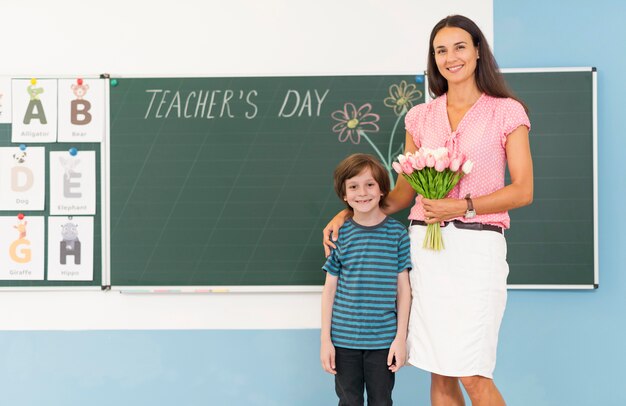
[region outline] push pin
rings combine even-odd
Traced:
[[[78,152],[77,148],[73,147],[69,149],[69,154],[72,156],[76,156]]]

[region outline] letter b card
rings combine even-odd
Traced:
[[[105,126],[105,79],[58,79],[58,106],[59,118],[58,141],[63,142],[101,142],[104,136]]]

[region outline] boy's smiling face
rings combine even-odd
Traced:
[[[369,214],[376,210],[380,210],[379,204],[382,196],[382,193],[378,184],[372,175],[370,168],[366,168],[356,176],[353,177],[346,180],[345,185],[345,194],[344,199],[353,209],[355,213],[365,214]]]

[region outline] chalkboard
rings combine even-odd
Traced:
[[[519,97],[527,103],[532,127],[530,140],[534,167],[534,202],[529,206],[511,211],[511,229],[506,233],[510,271],[508,281],[510,286],[529,287],[598,287],[597,231],[596,126],[596,69],[588,68],[565,71],[552,71],[528,70],[524,71],[504,70],[507,82]]]
[[[424,85],[422,76],[372,76],[175,78],[119,78],[110,95],[110,265],[112,287],[223,287],[231,289],[304,289],[322,285],[324,276],[320,269],[324,259],[320,242],[322,226],[343,206],[332,190],[332,171],[339,161],[352,152],[368,152],[387,160],[396,156],[404,141],[403,108],[424,101]],[[532,206],[511,212],[512,228],[507,234],[510,269],[509,283],[513,287],[593,287],[597,282],[594,198],[594,80],[590,69],[583,71],[505,72],[506,79],[529,107],[532,124],[531,140],[535,169],[535,198]],[[406,222],[406,212],[396,216]]]
[[[46,176],[49,177],[49,152],[54,151],[67,151],[72,147],[76,147],[79,151],[95,151],[96,159],[96,213],[94,217],[94,256],[93,281],[54,281],[48,280],[47,265],[47,249],[45,250],[44,267],[44,280],[0,280],[0,288],[15,289],[65,289],[69,288],[90,289],[94,288],[98,289],[103,285],[102,248],[102,238],[101,215],[102,210],[101,187],[101,173],[100,169],[101,157],[100,143],[82,143],[78,144],[62,143],[28,143],[26,147],[45,147],[46,165]],[[0,211],[1,216],[16,216],[21,212],[27,217],[31,216],[44,216],[46,227],[45,240],[46,248],[48,243],[47,228],[47,219],[50,213],[50,194],[49,183],[47,180],[45,191],[45,210],[41,211]],[[20,145],[11,142],[11,124],[0,124],[0,147],[16,147]]]
[[[401,151],[404,140],[403,109],[424,101],[423,77],[406,76],[358,76],[120,79],[111,89],[110,185],[111,225],[111,285],[264,286],[317,286],[323,283],[321,230],[331,216],[343,207],[332,188],[332,172],[341,159],[354,152],[368,152],[391,161]]]

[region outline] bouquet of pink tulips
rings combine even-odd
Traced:
[[[446,197],[464,175],[470,173],[473,166],[472,161],[466,159],[464,154],[451,153],[446,147],[435,149],[421,148],[416,152],[398,156],[398,161],[392,164],[394,170],[405,178],[417,193],[428,199],[441,199]],[[423,247],[427,249],[438,250],[444,249],[439,222],[428,225]]]

